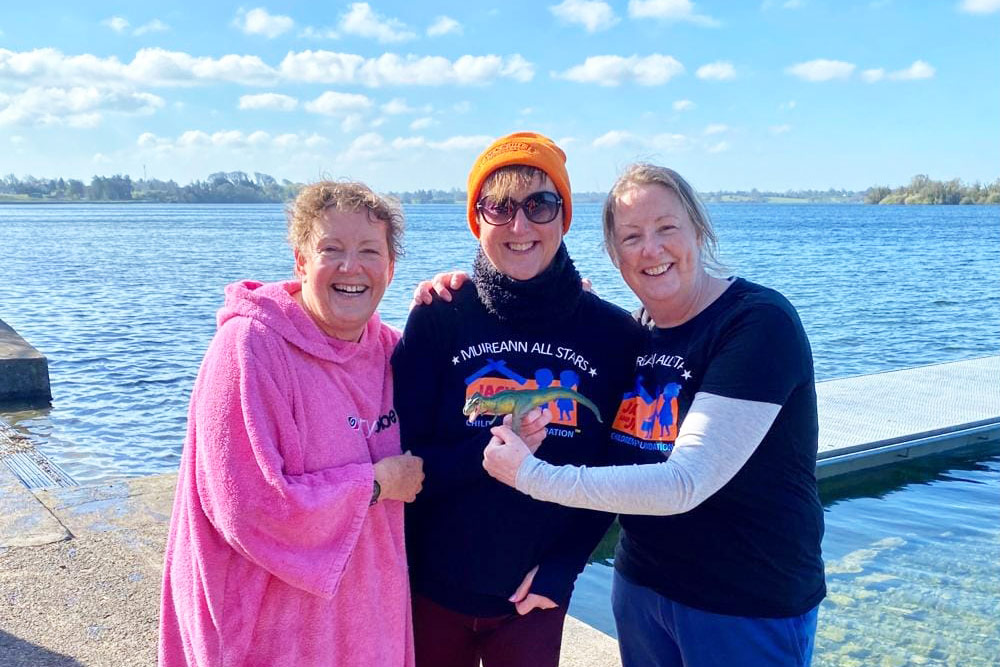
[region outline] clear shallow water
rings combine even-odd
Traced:
[[[1000,443],[994,443],[954,456],[934,457],[852,477],[848,484],[833,480],[820,485],[827,525],[823,545],[829,597],[821,604],[814,663],[816,667],[851,667],[921,665],[996,666],[1000,658]],[[570,607],[572,614],[612,635],[616,634],[609,604],[614,537],[608,537],[582,576]]]
[[[224,285],[244,277],[268,281],[291,277],[292,263],[280,205],[37,205],[0,207],[0,316],[49,358],[54,401],[49,411],[0,409],[0,417],[26,433],[51,457],[83,483],[175,470],[179,458],[191,385],[211,336]],[[1000,353],[1000,207],[914,207],[711,205],[721,243],[721,257],[735,273],[780,290],[796,304],[810,337],[819,380]],[[889,491],[857,490],[827,502],[826,557],[830,566],[830,598],[823,606],[816,665],[996,664],[1000,591],[997,502],[1000,473],[998,457],[986,452],[965,467],[903,481]],[[385,321],[402,326],[415,282],[445,268],[469,268],[475,247],[460,206],[423,206],[408,209],[407,251],[380,308]],[[599,293],[629,309],[639,305],[601,249],[599,206],[579,204],[567,243],[581,273],[592,278]],[[596,562],[582,575],[573,611],[596,626],[612,631],[606,591],[610,578],[607,566]]]

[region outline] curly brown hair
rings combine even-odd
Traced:
[[[293,248],[303,250],[315,238],[317,222],[326,210],[332,208],[344,212],[356,212],[366,208],[370,221],[384,221],[386,228],[386,237],[390,258],[393,262],[403,254],[402,239],[404,228],[404,216],[398,201],[377,194],[365,184],[358,182],[325,180],[305,186],[286,210],[288,225],[288,241]]]

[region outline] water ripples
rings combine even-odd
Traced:
[[[293,264],[280,205],[0,206],[0,230],[7,253],[0,267],[0,316],[49,358],[54,400],[51,410],[0,413],[3,417],[28,434],[79,480],[85,482],[174,470],[184,435],[188,399],[200,361],[212,336],[224,286],[238,279],[277,280],[291,277]],[[997,353],[1000,334],[1000,224],[996,210],[979,207],[909,207],[719,205],[710,207],[720,238],[721,258],[735,273],[782,291],[797,307],[811,340],[819,380]],[[461,206],[416,206],[407,211],[406,250],[380,308],[384,320],[402,328],[415,282],[447,268],[470,269],[476,246]],[[593,280],[597,293],[631,311],[640,305],[602,250],[600,207],[581,203],[566,242],[580,272]]]

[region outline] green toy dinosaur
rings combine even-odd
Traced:
[[[521,418],[533,408],[543,406],[552,401],[560,399],[571,399],[589,408],[595,415],[598,421],[603,423],[599,410],[596,405],[580,393],[564,388],[548,388],[542,389],[508,390],[498,392],[488,398],[477,392],[468,398],[463,409],[463,414],[468,416],[469,423],[473,421],[481,414],[485,414],[497,416],[509,414],[513,415],[512,424],[515,434],[520,435]]]

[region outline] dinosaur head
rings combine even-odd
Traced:
[[[477,418],[481,411],[480,408],[482,402],[484,398],[480,393],[476,392],[467,399],[463,408],[463,414],[468,416],[468,420],[471,424]]]

